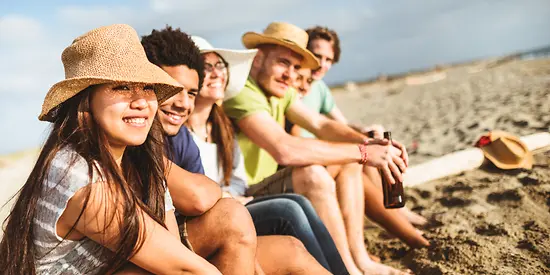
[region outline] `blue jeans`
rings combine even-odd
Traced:
[[[273,235],[289,235],[295,237],[301,241],[309,252],[321,265],[334,274],[349,274],[328,231],[311,204],[305,197],[295,194],[283,194],[261,197],[253,200],[246,205],[252,217],[258,236]]]

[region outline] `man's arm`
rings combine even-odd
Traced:
[[[216,182],[213,181],[204,175],[191,173],[181,168],[177,165],[165,159],[167,166],[167,182],[168,188],[173,200],[175,208],[181,213],[188,216],[197,216],[204,213],[214,206],[214,205],[221,197],[221,189]]]
[[[359,150],[356,144],[346,143],[334,143],[320,140],[310,139],[306,139],[289,135],[284,130],[267,112],[258,112],[242,119],[237,123],[240,129],[251,141],[271,154],[278,163],[282,165],[290,165],[295,166],[317,164],[325,165],[351,163],[360,161],[361,155]]]
[[[341,123],[309,110],[301,101],[295,101],[285,114],[288,120],[314,134],[319,138],[324,140],[342,142],[362,143],[368,138],[364,135],[356,131],[345,124]]]
[[[375,138],[379,139],[383,139],[384,128],[379,125],[374,125],[362,128],[363,131],[359,131],[353,127],[314,112],[310,110],[302,103],[298,101],[292,104],[287,112],[287,119],[294,123],[303,127],[307,130],[313,133],[319,138],[325,140],[343,142],[362,143],[367,139],[366,135],[368,131],[373,130],[375,131]],[[393,140],[392,145],[400,150],[400,156],[405,165],[408,166],[409,159],[406,149],[400,142]],[[401,171],[405,171],[403,166]],[[332,108],[337,110],[337,107]]]
[[[347,125],[348,123],[348,121],[341,111],[337,106],[334,106],[330,112],[326,114],[328,117],[343,124]]]
[[[333,142],[314,139],[308,139],[292,136],[286,133],[282,127],[266,112],[261,112],[247,116],[237,123],[241,131],[254,143],[268,152],[280,165],[295,166],[299,166],[317,164],[323,165],[342,164],[357,162],[361,161],[361,154],[357,144],[351,143]],[[398,180],[402,180],[401,172],[406,169],[405,161],[399,156],[403,153],[398,149],[388,145],[387,141],[372,140],[366,148],[368,156],[366,164],[381,169],[388,180],[392,183],[394,182],[393,174]]]

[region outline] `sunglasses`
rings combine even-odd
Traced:
[[[224,72],[227,68],[227,64],[224,62],[218,62],[214,64],[206,63],[204,64],[204,68],[205,72],[211,73],[212,72],[213,72],[215,68],[216,70]]]

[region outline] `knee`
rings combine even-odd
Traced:
[[[302,189],[309,193],[319,191],[323,193],[335,193],[336,189],[334,180],[327,171],[325,167],[318,165],[312,165],[310,166],[300,167],[295,169],[293,173],[293,184],[302,188],[295,188],[298,189]]]
[[[229,198],[225,198],[218,201],[211,211],[216,211],[217,218],[221,235],[220,237],[230,243],[251,246],[256,246],[256,231],[251,217],[244,205],[233,199]]]
[[[298,239],[292,236],[280,236],[280,240],[281,247],[283,247],[293,254],[295,255],[299,255],[304,251],[306,250],[305,247],[302,242]]]
[[[291,199],[285,198],[278,198],[274,200],[275,204],[271,207],[273,212],[281,219],[287,222],[291,226],[295,229],[302,228],[309,224],[305,213],[301,205],[297,202]]]
[[[306,205],[310,204],[309,200],[305,197],[301,195],[297,194],[285,194],[285,198],[286,198],[295,202],[301,206],[302,207],[304,207]]]
[[[289,266],[300,266],[304,264],[304,259],[310,255],[302,242],[298,239],[294,237],[290,236],[281,236],[281,247],[284,247],[286,256],[287,255],[290,262]]]

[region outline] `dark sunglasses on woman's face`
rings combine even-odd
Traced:
[[[224,71],[227,67],[227,65],[223,62],[217,62],[217,63],[213,65],[209,63],[205,63],[205,72],[211,73],[214,69],[217,69],[219,71]]]

